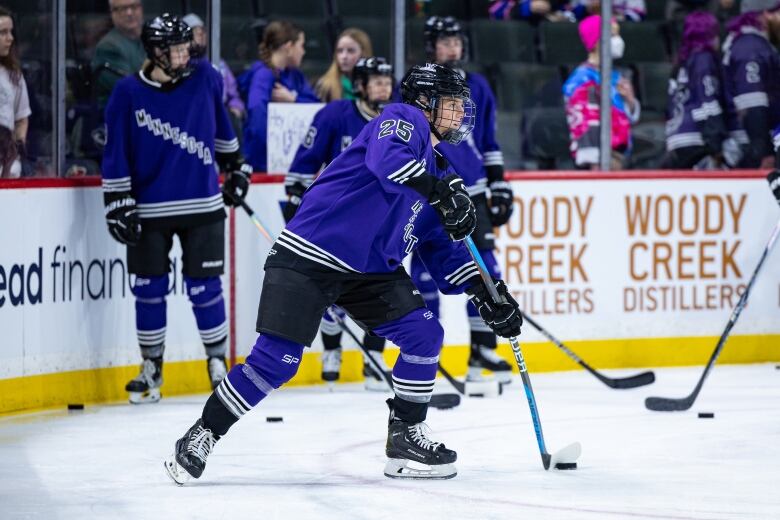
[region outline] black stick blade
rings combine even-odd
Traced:
[[[635,388],[652,384],[655,380],[654,372],[650,371],[646,371],[636,375],[623,378],[611,378],[598,374],[600,380],[613,389],[628,389]]]
[[[648,397],[645,401],[646,408],[653,411],[682,411],[687,410],[693,405],[693,399],[689,398],[683,398],[679,399],[658,397]]]
[[[429,405],[430,406],[437,409],[450,409],[455,407],[459,405],[461,401],[460,395],[451,393],[449,394],[436,394],[432,395],[430,400]]]

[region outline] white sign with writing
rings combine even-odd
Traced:
[[[267,167],[268,173],[287,173],[300,144],[303,140],[315,115],[325,104],[319,103],[269,103],[268,108],[267,145]]]

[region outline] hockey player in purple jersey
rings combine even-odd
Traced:
[[[466,80],[479,116],[472,134],[460,144],[443,143],[437,148],[445,157],[463,180],[477,211],[477,228],[472,236],[493,277],[500,278],[500,270],[494,254],[494,228],[506,224],[511,215],[513,207],[513,195],[510,184],[505,182],[503,156],[495,137],[496,125],[496,101],[486,79],[478,74],[464,71],[463,64],[466,56],[467,42],[461,25],[455,18],[433,16],[426,21],[424,32],[426,50],[431,60],[455,70]],[[499,381],[511,382],[511,366],[496,353],[497,343],[495,334],[481,319],[475,307],[467,302],[471,341],[467,380],[472,381],[481,380],[483,370],[491,370]],[[411,277],[420,289],[429,309],[439,316],[439,291],[435,282],[427,271],[419,255],[412,257]]]
[[[289,198],[284,210],[285,221],[289,221],[299,206],[303,193],[314,180],[319,171],[350,145],[352,141],[369,121],[375,118],[390,101],[393,89],[393,67],[382,57],[360,58],[354,68],[353,91],[358,95],[356,100],[333,100],[316,114],[304,140],[297,152],[285,181],[285,191]],[[328,382],[335,382],[339,377],[341,362],[341,329],[328,312],[324,315],[320,328],[323,345],[322,366],[322,379]],[[364,345],[381,368],[389,372],[382,355],[385,344],[384,338],[367,334],[363,338]],[[369,362],[365,360],[363,371],[366,389],[382,391],[388,389],[385,379],[374,371]],[[332,309],[337,312],[343,317],[343,310]]]
[[[458,73],[448,68],[430,64],[410,68],[401,84],[404,104],[391,104],[376,118],[367,124],[346,150],[336,157],[305,192],[299,209],[270,251],[266,264],[257,322],[258,339],[245,363],[234,366],[206,403],[202,415],[175,445],[175,454],[164,463],[168,474],[178,484],[200,477],[213,446],[237,420],[296,374],[306,346],[313,342],[322,315],[333,303],[342,307],[364,329],[393,341],[401,350],[392,372],[395,396],[388,400],[389,412],[385,475],[395,478],[452,478],[455,474],[456,453],[430,438],[424,421],[435,380],[444,331],[402,266],[402,259],[416,249],[444,294],[467,292],[488,326],[501,336],[518,335],[522,321],[519,310],[503,282],[496,280],[497,290],[506,297],[505,303],[494,305],[465,246],[460,241],[472,232],[477,222],[474,207],[459,176],[452,174],[436,147],[442,141],[457,144],[471,133],[475,114],[466,83]],[[408,469],[408,462],[423,464],[425,469]]]
[[[780,0],[743,0],[740,6],[742,14],[728,23],[728,35],[723,45],[724,86],[727,104],[731,114],[736,116],[731,129],[741,144],[744,154],[739,166],[745,168],[771,168],[774,161],[770,133],[780,122],[780,56],[770,40],[780,40]]]
[[[142,31],[142,39],[148,58],[140,72],[117,82],[106,108],[107,141],[103,159],[103,187],[108,228],[112,236],[127,247],[127,268],[135,277],[132,292],[135,298],[137,334],[143,360],[140,374],[126,385],[131,404],[159,401],[166,330],[166,296],[169,290],[169,254],[175,234],[181,243],[184,281],[208,359],[207,368],[213,388],[226,376],[225,350],[228,329],[220,279],[224,265],[224,204],[218,181],[217,163],[228,172],[224,188],[227,203],[235,204],[247,193],[251,168],[243,162],[238,152],[239,146],[222,103],[222,77],[207,61],[190,61],[189,56],[193,30],[175,16],[165,14],[146,23]]]

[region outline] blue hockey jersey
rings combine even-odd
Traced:
[[[453,243],[445,233],[435,211],[419,193],[403,184],[410,178],[424,172],[443,178],[449,172],[437,166],[437,154],[431,144],[428,120],[421,110],[405,104],[391,104],[375,119],[366,125],[348,148],[330,163],[304,194],[300,208],[277,240],[277,245],[323,265],[338,273],[371,274],[394,273],[399,267],[404,257],[417,248],[430,273],[443,293],[458,293],[465,289],[464,283],[479,274],[463,243]]]
[[[314,181],[318,172],[351,144],[353,140],[371,119],[371,116],[361,110],[357,102],[349,100],[337,100],[329,103],[315,114],[313,121],[291,164],[285,180],[285,186],[288,190],[297,184],[302,192]]]
[[[225,214],[218,182],[218,171],[215,154],[238,153],[239,145],[222,102],[222,76],[206,60],[194,62],[194,71],[189,77],[173,85],[162,85],[150,79],[146,70],[120,80],[116,85],[106,107],[107,140],[102,163],[103,189],[107,195],[130,191],[136,201],[140,217],[146,220],[194,218],[206,221],[224,218]]]

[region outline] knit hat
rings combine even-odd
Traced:
[[[582,20],[579,24],[579,31],[580,37],[587,51],[590,52],[595,48],[600,38],[601,15],[593,15]]]
[[[780,6],[780,0],[742,0],[741,5],[741,13],[753,12],[758,11],[772,11],[777,10]]]
[[[199,27],[204,27],[204,23],[202,19],[197,15],[193,13],[189,13],[182,18],[182,21],[192,28]]]

